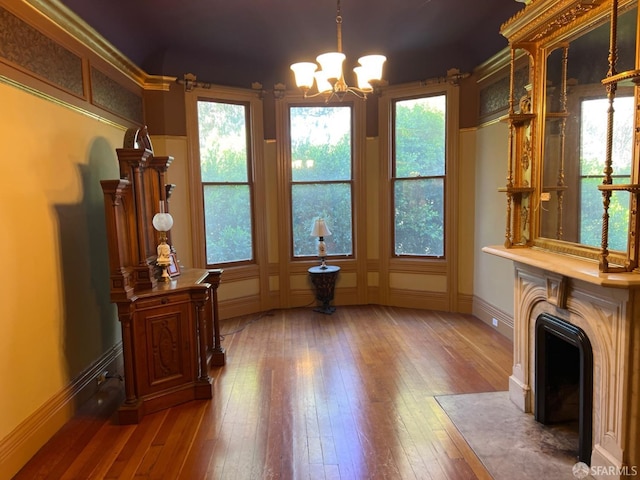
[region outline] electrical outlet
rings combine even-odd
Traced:
[[[100,386],[105,382],[107,381],[108,377],[108,371],[104,371],[100,373],[96,378],[97,385]]]
[[[492,321],[492,325],[495,327],[499,326],[498,325],[498,320],[495,318],[493,318]]]

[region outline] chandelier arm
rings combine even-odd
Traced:
[[[319,96],[324,96],[328,99],[335,93],[332,91],[327,92],[327,91],[311,93],[311,94],[307,92],[304,92],[303,97],[305,99],[318,97]]]

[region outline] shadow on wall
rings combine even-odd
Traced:
[[[81,177],[82,199],[80,203],[72,205],[56,205],[60,236],[61,276],[62,280],[64,328],[62,349],[67,363],[69,378],[73,379],[90,366],[112,347],[120,341],[120,327],[115,306],[110,302],[109,269],[103,196],[100,180],[118,178],[119,170],[113,147],[104,138],[96,138],[91,146],[87,163],[78,165]]]

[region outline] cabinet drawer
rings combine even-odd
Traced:
[[[159,295],[149,298],[139,299],[136,303],[136,308],[140,310],[141,309],[154,308],[159,306],[175,304],[185,303],[190,301],[190,297],[189,293],[175,293],[173,294]]]

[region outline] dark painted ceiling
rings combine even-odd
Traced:
[[[289,68],[290,63],[306,60],[313,61],[318,54],[336,49],[336,1],[331,0],[59,0],[146,72],[152,74],[181,77],[186,73],[195,73],[199,81],[246,87],[256,80],[268,88],[278,81],[293,86],[293,75]],[[358,57],[372,52],[387,55],[384,77],[392,84],[443,76],[450,67],[468,72],[507,46],[506,39],[499,34],[500,26],[524,6],[514,0],[341,0],[343,23],[343,50],[347,56],[345,72],[355,66]]]

